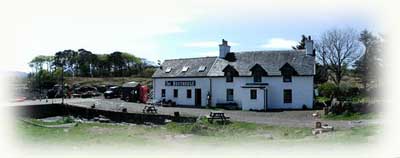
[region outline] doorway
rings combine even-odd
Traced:
[[[200,101],[202,100],[201,93],[201,89],[195,89],[195,106],[197,107],[201,107],[202,102]]]

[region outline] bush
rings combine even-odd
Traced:
[[[328,98],[335,94],[335,92],[337,88],[335,84],[331,83],[325,83],[321,84],[318,88],[318,92],[320,93],[319,96],[328,97]]]

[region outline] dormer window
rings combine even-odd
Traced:
[[[257,64],[256,64],[250,69],[251,73],[252,71],[253,81],[257,83],[262,82],[262,76],[267,76],[268,74],[263,68],[261,65]]]
[[[226,72],[226,82],[233,82],[233,76],[231,72]]]
[[[299,74],[295,71],[295,69],[289,64],[287,63],[283,65],[280,69],[283,79],[283,82],[292,82],[292,76],[295,76]]]
[[[284,75],[283,78],[283,82],[292,82],[292,76],[288,75]]]
[[[170,67],[169,67],[164,71],[167,73],[171,72],[172,68]]]
[[[226,78],[226,82],[233,82],[233,80],[235,76],[239,76],[238,73],[234,67],[230,65],[228,65],[223,69],[224,75]]]
[[[262,82],[262,75],[259,73],[255,73],[253,76],[253,81],[256,82]]]
[[[182,69],[182,72],[187,72],[189,68],[188,66],[184,66]]]
[[[206,70],[206,66],[200,66],[198,70],[198,72],[204,72]]]

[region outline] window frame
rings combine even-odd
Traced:
[[[262,82],[262,75],[261,74],[257,72],[257,74],[256,72],[253,76],[253,82],[258,83]]]
[[[178,89],[173,89],[173,96],[174,98],[178,98]]]
[[[290,75],[283,75],[283,82],[288,83],[292,82],[292,76]],[[287,79],[289,80],[286,80]]]
[[[187,93],[186,97],[188,98],[192,98],[192,90],[191,89],[187,89],[186,93],[187,91],[186,95]]]
[[[292,103],[293,101],[293,94],[292,89],[284,89],[283,92],[283,103],[288,104],[288,103]]]
[[[226,92],[226,101],[234,101],[234,89],[227,89]],[[230,91],[232,93],[230,96]]]
[[[253,100],[257,100],[257,89],[250,89],[250,99]]]
[[[234,78],[233,80],[233,74],[232,73],[228,71],[227,73],[226,71],[226,82],[233,82]]]
[[[161,97],[166,97],[166,89],[161,89]]]

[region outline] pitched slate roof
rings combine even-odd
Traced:
[[[217,57],[203,57],[199,58],[189,58],[177,59],[165,60],[162,65],[161,64],[162,69],[158,68],[152,77],[198,77],[207,76],[207,74],[211,68]],[[201,65],[206,67],[205,71],[200,72],[198,71]],[[188,70],[185,72],[181,71],[184,66],[189,66]],[[172,70],[168,73],[165,70],[169,68]]]
[[[260,51],[238,52],[234,52],[237,61],[231,62],[217,57],[213,57],[193,58],[183,59],[165,60],[163,64],[162,63],[163,70],[158,69],[154,74],[153,77],[189,77],[212,76],[224,76],[224,72],[222,70],[228,65],[233,66],[238,72],[240,76],[251,76],[251,72],[250,70],[255,64],[259,64],[263,69],[267,71],[268,75],[281,75],[281,71],[279,70],[283,65],[287,63],[291,65],[299,75],[314,75],[314,67],[315,61],[314,57],[306,55],[304,50],[287,50],[283,51]],[[198,72],[198,68],[202,65],[208,66],[205,72]],[[183,66],[190,66],[188,72],[181,72]],[[166,73],[165,70],[167,67],[171,67],[172,69],[170,73]]]
[[[281,75],[281,71],[279,69],[286,63],[290,64],[298,73],[300,75],[314,75],[314,67],[315,61],[314,57],[306,55],[304,50],[297,51],[295,50],[288,50],[286,51],[259,51],[243,52],[239,52],[235,53],[236,61],[234,62],[229,62],[226,60],[218,58],[215,63],[213,67],[208,74],[208,76],[223,76],[224,74],[222,71],[228,64],[232,66],[239,72],[239,76],[251,76],[251,72],[250,70],[255,64],[259,64],[263,69],[267,71],[268,75]]]

